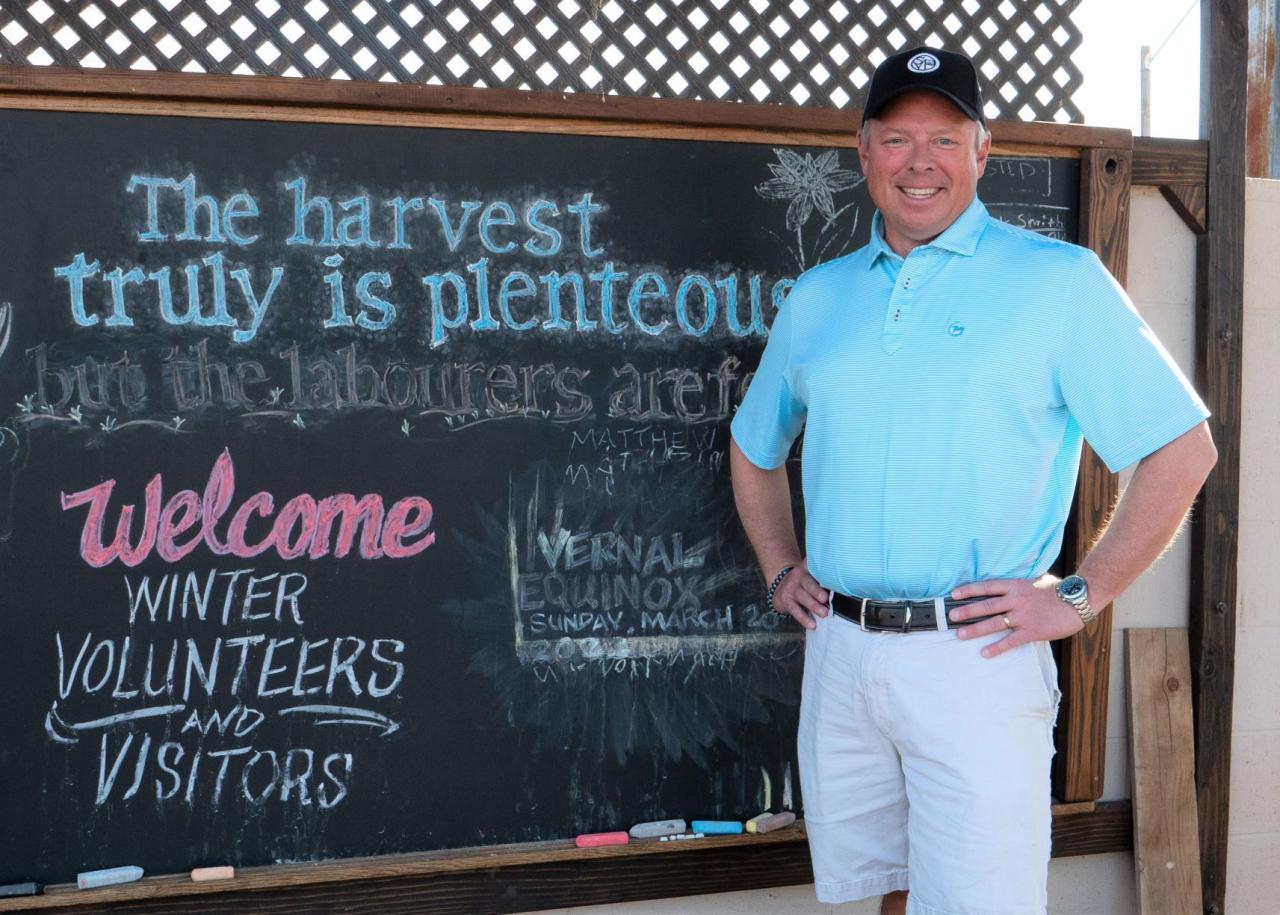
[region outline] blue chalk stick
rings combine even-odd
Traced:
[[[123,866],[107,869],[84,872],[77,875],[77,885],[79,889],[89,889],[136,881],[143,876],[143,868],[136,866]]]
[[[744,830],[742,822],[736,821],[714,821],[694,820],[691,825],[691,830],[709,835],[741,834]]]

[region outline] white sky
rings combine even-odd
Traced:
[[[1151,66],[1151,132],[1153,136],[1197,138],[1199,127],[1199,61],[1200,19],[1199,2],[1170,38],[1176,24],[1192,4],[1192,0],[1083,0],[1073,15],[1084,39],[1074,58],[1083,75],[1084,83],[1074,98],[1083,113],[1086,125],[1129,128],[1138,135],[1140,126],[1140,46],[1150,45],[1153,53],[1169,38]]]

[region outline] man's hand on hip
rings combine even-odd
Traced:
[[[949,611],[949,619],[956,622],[990,616],[994,617],[956,629],[960,639],[978,638],[1008,630],[1007,636],[983,648],[981,654],[989,659],[1026,643],[1064,638],[1074,634],[1084,627],[1077,610],[1058,596],[1055,590],[1060,578],[1047,574],[1036,580],[995,580],[966,584],[955,589],[951,596],[956,599],[983,597],[989,598]]]
[[[817,627],[814,616],[824,618],[828,615],[830,595],[807,571],[807,561],[803,561],[786,575],[774,595],[773,602],[774,609],[781,614],[789,615],[805,628],[811,630]]]

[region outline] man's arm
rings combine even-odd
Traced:
[[[768,583],[786,566],[796,567],[784,579],[774,596],[774,608],[791,616],[807,629],[817,626],[811,614],[824,618],[827,614],[828,592],[809,575],[796,538],[789,483],[785,465],[771,470],[762,469],[751,462],[731,439],[730,446],[730,463],[736,507],[765,578]]]
[[[1112,602],[1165,551],[1180,529],[1195,498],[1218,456],[1206,423],[1200,424],[1141,460],[1120,499],[1112,519],[1077,571],[1089,583],[1090,603],[1098,609]],[[953,621],[996,614],[996,618],[961,628],[956,632],[960,638],[979,637],[1006,629],[1002,614],[1014,628],[1010,635],[983,650],[988,658],[1028,642],[1068,637],[1084,627],[1074,609],[1057,597],[1054,589],[1059,579],[1047,574],[1038,580],[999,580],[962,585],[953,592],[953,598],[992,597],[950,612]]]

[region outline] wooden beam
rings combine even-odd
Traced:
[[[1201,236],[1207,232],[1207,188],[1203,185],[1161,185],[1159,189],[1162,195],[1193,233]]]
[[[1220,457],[1207,482],[1193,518],[1192,590],[1189,625],[1196,720],[1198,811],[1200,829],[1204,912],[1214,915],[1223,912],[1227,866],[1228,820],[1237,587],[1236,576],[1239,498],[1244,241],[1245,128],[1248,0],[1214,0],[1202,4],[1202,135],[1209,137],[1208,233],[1201,238],[1198,261],[1203,296],[1196,327],[1197,383],[1213,413],[1209,421]]]
[[[72,885],[49,887],[44,896],[0,900],[0,911],[34,911],[80,915],[89,911],[154,915],[177,912],[238,914],[248,911],[269,911],[278,915],[309,915],[316,912],[443,913],[450,915],[481,915],[622,902],[812,883],[806,833],[799,827],[765,836],[716,837],[679,844],[640,843],[609,849],[575,849],[570,841],[242,869],[232,881],[194,885],[186,875],[147,878],[137,883],[95,891],[78,891]],[[1054,815],[1052,829],[1053,854],[1056,858],[1132,850],[1132,810],[1128,801],[1101,804],[1086,813]]]
[[[1126,148],[1087,150],[1081,157],[1081,198],[1080,219],[1082,242],[1094,250],[1112,275],[1123,285],[1127,279],[1127,268],[1130,202],[1132,178],[1132,151]]]
[[[1053,821],[1052,834],[1053,858],[1107,853],[1117,851],[1128,851],[1133,848],[1132,817],[1131,802],[1125,801],[1099,803],[1092,812],[1073,816],[1055,817]]]
[[[750,104],[489,88],[449,87],[363,81],[316,80],[275,77],[128,71],[84,71],[64,68],[0,65],[0,95],[64,96],[65,100],[126,98],[199,104],[317,107],[367,111],[484,115],[497,117],[631,122],[643,125],[743,128],[853,136],[860,121],[857,110],[769,104]],[[1004,146],[1052,147],[1055,155],[1072,155],[1083,148],[1128,147],[1132,139],[1128,130],[1068,124],[996,120],[990,123],[995,143]]]
[[[1103,791],[1112,612],[1109,604],[1090,627],[1062,642],[1059,661],[1064,698],[1059,712],[1054,777],[1054,795],[1065,802],[1099,799]],[[1093,248],[1109,271],[1122,284],[1126,281],[1132,163],[1132,153],[1128,148],[1084,151],[1081,161],[1081,243]],[[1070,527],[1063,547],[1066,571],[1075,571],[1101,532],[1118,496],[1118,480],[1089,447],[1085,446],[1076,493],[1075,523]]]
[[[1135,865],[1140,911],[1152,915],[1198,915],[1202,901],[1188,640],[1185,628],[1170,629],[1127,629],[1126,641],[1130,761],[1134,823]]]
[[[1133,184],[1145,186],[1178,185],[1206,185],[1208,178],[1208,144],[1202,140],[1193,140],[1135,137],[1133,141]]]

